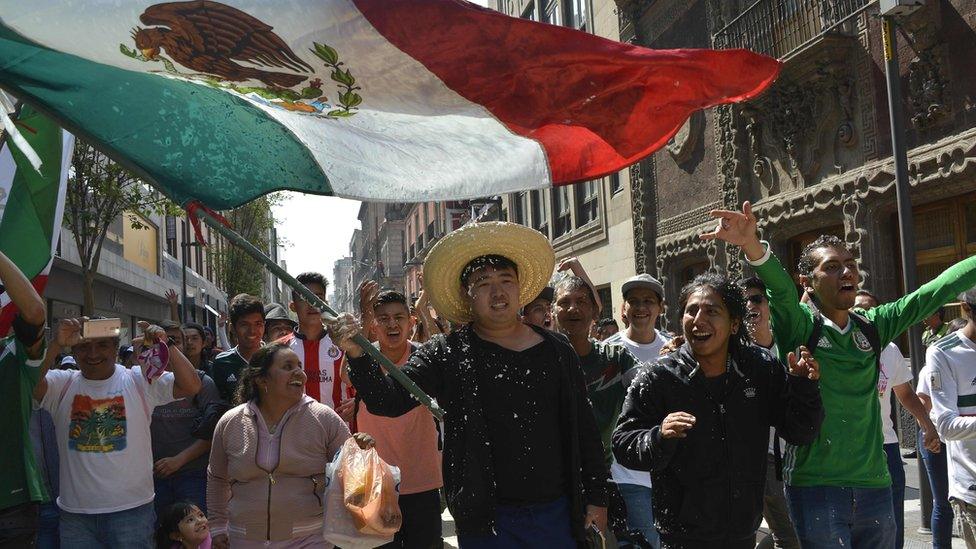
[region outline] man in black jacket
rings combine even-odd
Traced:
[[[549,242],[536,231],[509,223],[472,224],[443,238],[429,253],[424,266],[425,289],[439,315],[464,326],[446,336],[437,336],[416,351],[401,370],[437,400],[446,413],[443,470],[449,508],[456,522],[461,548],[576,547],[584,543],[587,528],[606,529],[607,470],[600,438],[586,393],[579,360],[565,338],[541,328],[527,326],[519,321],[518,309],[541,292],[552,271],[555,259]],[[337,343],[349,356],[349,375],[358,393],[373,414],[399,416],[419,404],[404,388],[383,374],[378,364],[350,339],[359,329],[350,315],[341,315],[334,329]]]
[[[678,549],[752,549],[761,519],[769,428],[774,425],[782,437],[794,445],[808,444],[816,438],[824,415],[818,386],[819,366],[804,346],[789,355],[789,372],[772,356],[750,345],[743,321],[746,311],[744,295],[735,283],[712,273],[700,276],[682,290],[679,302],[685,345],[638,373],[629,388],[613,439],[614,455],[623,466],[652,472],[654,516],[664,547]]]

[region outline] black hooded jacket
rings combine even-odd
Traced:
[[[723,399],[714,399],[687,344],[638,373],[629,389],[612,439],[615,458],[625,467],[651,472],[653,488],[653,510],[656,523],[663,540],[678,546],[693,546],[703,543],[733,543],[754,537],[761,520],[770,426],[776,426],[781,437],[794,444],[810,444],[817,436],[824,416],[818,382],[788,374],[782,362],[751,346],[734,350]],[[687,438],[666,439],[661,437],[661,423],[672,412],[687,412],[696,418],[695,425],[686,431]]]
[[[494,478],[491,455],[493,451],[520,452],[520,448],[492,448],[487,432],[488,418],[479,397],[479,375],[487,370],[485,342],[476,336],[469,324],[445,336],[436,336],[414,352],[401,370],[423,390],[436,399],[444,411],[445,441],[443,453],[443,472],[447,502],[459,533],[473,535],[491,533],[495,520]],[[558,366],[560,434],[566,454],[564,461],[567,493],[574,537],[581,545],[585,537],[583,526],[586,505],[607,506],[608,471],[604,461],[603,446],[589,402],[578,357],[564,337],[546,330],[534,328],[556,350]],[[367,354],[349,361],[349,376],[358,394],[373,414],[394,417],[404,414],[419,404],[402,385],[384,374],[377,363]]]

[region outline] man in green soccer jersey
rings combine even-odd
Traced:
[[[954,265],[915,292],[852,317],[851,312],[860,280],[857,262],[840,239],[823,235],[804,249],[798,265],[801,285],[815,307],[799,302],[792,278],[758,238],[756,218],[748,201],[741,212],[721,210],[710,213],[721,221],[715,231],[702,235],[702,239],[720,239],[740,247],[767,287],[774,335],[779,349],[791,349],[807,344],[818,323],[821,330],[814,353],[821,366],[821,390],[826,416],[819,437],[809,446],[788,446],[782,467],[789,505],[801,545],[806,549],[832,547],[875,548],[895,546],[895,526],[886,458],[883,448],[879,402],[876,393],[878,378],[877,352],[913,324],[923,320],[956,295],[976,285],[976,256]]]

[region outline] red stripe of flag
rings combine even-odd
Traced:
[[[18,309],[13,303],[9,303],[0,310],[0,337],[5,337],[10,328]],[[44,291],[48,278],[49,274],[42,274],[35,276],[32,280],[32,285],[39,295],[43,296]]]
[[[546,151],[554,185],[594,179],[621,170],[664,146],[694,110],[747,99],[764,91],[777,77],[781,64],[774,59],[744,50],[652,50],[613,41],[567,28],[514,18],[459,0],[352,0],[359,10],[388,41],[422,64],[459,95],[485,107],[514,133],[537,141]]]

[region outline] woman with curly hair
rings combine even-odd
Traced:
[[[745,326],[746,300],[737,283],[709,272],[696,278],[682,289],[679,300],[685,344],[639,373],[630,386],[613,438],[614,455],[624,467],[651,471],[653,487],[653,512],[664,548],[753,548],[761,517],[769,427],[776,426],[783,438],[795,444],[806,444],[816,438],[823,415],[818,385],[819,366],[803,346],[789,356],[789,368],[748,344],[749,336]]]
[[[214,434],[208,472],[207,500],[214,549],[259,547],[266,548],[315,548],[329,546],[322,538],[325,467],[351,435],[346,424],[331,408],[308,397],[304,392],[306,377],[299,357],[284,343],[272,343],[261,348],[253,355],[238,384],[235,406],[218,421]],[[372,447],[372,438],[360,433],[355,436],[361,448]]]

